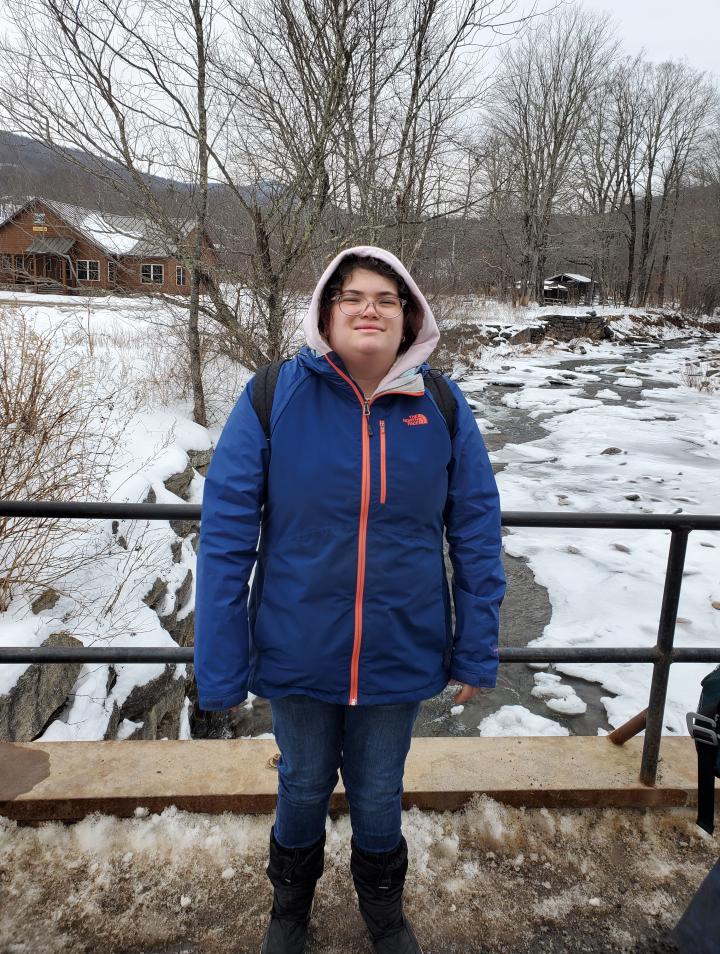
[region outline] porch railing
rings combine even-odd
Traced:
[[[647,785],[655,785],[670,666],[674,663],[720,663],[720,647],[674,648],[674,638],[688,537],[693,530],[720,531],[720,515],[664,514],[571,513],[510,511],[503,513],[502,522],[504,527],[590,529],[664,530],[671,534],[656,643],[654,647],[564,648],[509,647],[499,649],[500,663],[652,663],[653,670],[640,774],[640,780]],[[79,519],[200,521],[201,506],[186,504],[156,504],[0,501],[0,517],[23,517]],[[0,647],[0,663],[48,664],[67,663],[188,663],[193,661],[193,648],[81,647],[6,647]]]

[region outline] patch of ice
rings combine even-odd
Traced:
[[[569,730],[558,723],[533,713],[525,707],[518,705],[504,705],[496,712],[484,718],[478,727],[480,736],[513,736],[517,735],[536,736],[569,736]]]

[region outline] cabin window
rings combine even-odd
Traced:
[[[116,283],[117,279],[117,262],[110,260],[107,264],[107,274],[108,282],[112,283]]]
[[[176,266],[176,284],[179,286],[186,286],[186,274],[184,266]]]
[[[100,281],[100,276],[99,261],[91,260],[78,260],[76,263],[77,276],[79,281]]]
[[[151,284],[164,284],[164,266],[160,264],[143,264],[141,267],[141,279],[142,283]]]
[[[14,267],[16,271],[24,271],[26,268],[26,264],[25,257],[21,255],[14,255]]]
[[[12,260],[11,256],[7,255],[2,255],[0,258],[0,267],[4,270],[12,270]]]

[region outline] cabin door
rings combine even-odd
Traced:
[[[62,282],[61,267],[61,261],[57,256],[49,255],[45,256],[44,271],[44,277],[49,281],[60,283]]]

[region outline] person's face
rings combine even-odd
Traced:
[[[371,358],[376,366],[380,359],[386,359],[388,366],[394,361],[403,335],[403,315],[398,304],[399,318],[384,318],[378,315],[374,304],[368,303],[363,312],[354,318],[344,314],[336,300],[332,305],[328,333],[329,346],[345,361],[356,362]],[[354,295],[375,301],[391,297],[398,298],[398,289],[395,281],[368,270],[356,267],[345,280],[342,290],[343,295]]]

